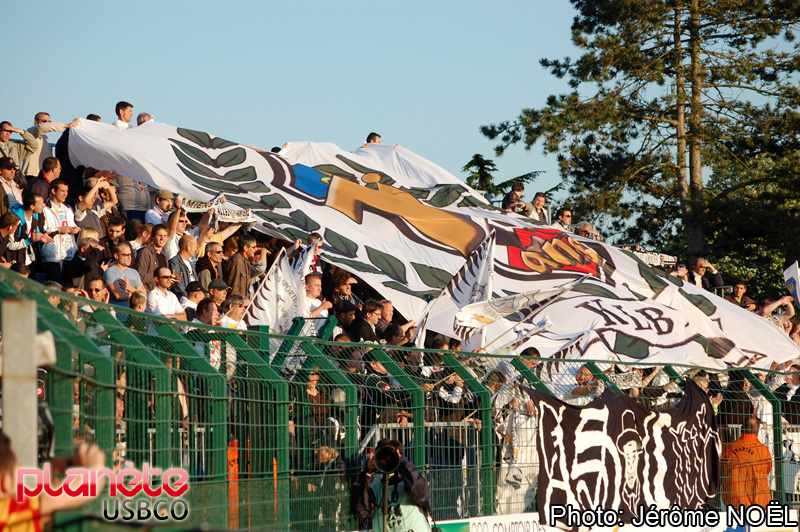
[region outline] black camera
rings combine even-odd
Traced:
[[[400,456],[398,452],[394,447],[388,445],[384,445],[377,448],[375,452],[374,459],[375,466],[378,471],[382,473],[392,473],[398,468],[400,460]]]

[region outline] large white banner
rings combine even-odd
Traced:
[[[563,297],[563,310],[556,311],[557,302],[546,310],[553,323],[546,338],[533,337],[542,356],[552,356],[582,333],[594,337],[586,357],[601,355],[628,360],[655,357],[666,359],[680,351],[680,359],[704,366],[743,365],[755,355],[757,367],[796,358],[800,351],[787,336],[770,323],[707,292],[652,269],[625,251],[548,227],[488,205],[479,194],[436,165],[397,145],[373,144],[350,153],[328,143],[292,142],[279,154],[261,152],[206,133],[150,122],[136,129],[119,130],[105,124],[83,121],[68,134],[71,162],[109,170],[206,202],[223,191],[231,204],[251,211],[260,220],[255,229],[305,239],[309,232],[320,232],[324,239],[323,258],[359,276],[389,299],[403,315],[419,319],[428,301],[437,297],[475,248],[494,230],[496,235],[493,296],[500,297],[556,286],[588,273],[593,276],[583,292],[572,291]],[[460,307],[443,296],[428,319],[427,328],[453,336],[453,317]],[[485,330],[487,343],[511,327],[501,319]],[[514,331],[496,343],[500,346],[514,339]],[[668,316],[673,326],[664,328],[664,316]]]

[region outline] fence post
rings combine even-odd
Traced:
[[[37,374],[36,358],[33,356],[36,331],[36,302],[28,299],[5,299],[2,304],[3,372],[2,385],[4,409],[3,416],[3,432],[11,438],[21,467],[32,468],[38,465],[38,446],[37,427],[38,423]]]

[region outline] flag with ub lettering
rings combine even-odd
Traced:
[[[563,519],[550,522],[551,507],[555,505],[570,507],[577,511],[591,511],[599,508],[616,511],[626,524],[637,514],[640,506],[666,508],[676,505],[682,509],[698,509],[717,493],[719,480],[719,440],[713,410],[707,397],[693,381],[687,380],[684,385],[685,396],[673,409],[656,411],[644,408],[630,397],[608,390],[586,406],[580,407],[566,404],[551,395],[522,386],[522,390],[530,396],[536,408],[538,423],[538,456],[540,464],[537,495],[540,523],[568,530],[580,530],[579,523],[570,525]]]
[[[307,311],[307,303],[304,283],[300,283],[300,276],[291,268],[285,253],[285,249],[281,249],[253,298],[252,302],[244,317],[245,322],[250,326],[268,326],[272,332],[279,334],[287,334],[292,325],[293,318],[305,316]]]
[[[784,271],[784,276],[786,285],[790,293],[797,303],[800,301],[798,297],[798,287],[800,287],[800,271],[797,260],[794,264]]]

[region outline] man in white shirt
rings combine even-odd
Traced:
[[[62,177],[51,182],[51,198],[44,210],[45,220],[45,230],[53,239],[52,243],[43,244],[41,250],[42,260],[44,261],[48,280],[62,283],[62,272],[65,261],[71,260],[77,249],[75,235],[79,233],[81,229],[75,223],[73,211],[65,202],[68,195],[68,184]]]
[[[115,107],[115,112],[118,118],[113,125],[119,129],[127,129],[131,127],[129,124],[133,117],[133,105],[124,101],[119,101]]]
[[[150,223],[154,225],[163,224],[167,224],[172,210],[174,199],[173,193],[167,190],[161,190],[157,193],[155,201],[156,205],[145,213],[144,219],[145,223]]]
[[[176,295],[170,291],[173,281],[173,272],[168,268],[162,268],[155,270],[155,288],[148,295],[146,312],[171,319],[186,321],[186,311],[182,308]]]

